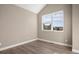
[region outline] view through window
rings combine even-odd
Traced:
[[[42,28],[43,30],[47,30],[48,32],[48,30],[55,31],[63,31],[64,25],[64,11],[56,11],[58,12],[54,12],[50,14],[44,15],[42,17]]]

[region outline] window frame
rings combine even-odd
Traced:
[[[44,30],[43,25],[43,18],[44,14],[42,17],[42,23],[41,21],[42,25],[41,23],[42,27],[42,31],[48,31],[59,32],[64,32],[64,14],[65,16],[64,10],[60,10],[52,13],[46,14],[44,15],[48,15],[51,14],[51,21],[51,22],[53,22],[53,17],[52,19],[53,15],[52,14],[55,13],[59,12],[59,11],[64,11],[63,12],[63,30],[61,31],[53,30],[53,23],[52,23],[51,24],[51,30]]]
[[[64,32],[64,23],[65,25],[64,19],[65,21],[64,14],[65,16],[64,10],[60,10],[52,13],[56,13],[60,11],[63,11],[63,30],[61,31],[52,30],[55,32]],[[52,24],[52,26],[53,26],[53,25]]]
[[[51,25],[51,30],[44,30],[43,25],[43,16],[47,15],[51,15],[50,14],[46,14],[42,16],[42,23],[41,21],[42,25],[42,31],[53,31],[52,24]],[[52,16],[51,17],[52,19]],[[51,21],[52,21],[52,20],[51,19]]]

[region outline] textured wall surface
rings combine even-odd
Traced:
[[[2,44],[0,47],[0,48],[5,47],[7,46],[16,44],[22,42],[34,39],[37,37],[37,15],[27,10],[25,10],[22,8],[17,7],[13,5],[0,5],[0,41]]]
[[[53,4],[49,4],[51,5],[47,5],[38,15],[38,36],[39,38],[48,40],[53,41],[64,43],[68,44],[72,44],[72,5],[67,5],[61,4],[63,5],[59,4],[60,5],[56,4],[57,5]],[[42,22],[41,24],[42,20],[42,16],[46,14],[52,13],[58,11],[59,11],[62,10],[64,11],[64,32],[60,32],[48,31],[42,31]]]
[[[72,24],[73,25],[72,27],[73,31],[72,29],[73,36],[72,34],[73,39],[71,40],[73,40],[73,44],[71,45],[73,45],[73,49],[78,50],[79,50],[79,5],[73,5],[72,10],[72,21],[73,19]]]

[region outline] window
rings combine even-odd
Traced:
[[[52,29],[51,26],[52,26],[51,23],[51,14],[46,15],[42,16],[42,29],[45,30],[51,30]]]
[[[42,17],[42,30],[46,30],[49,31],[47,30],[52,31],[63,31],[64,25],[64,11],[58,11],[50,14],[44,15]]]
[[[52,24],[53,27],[53,30],[56,31],[63,31],[64,25],[64,12],[63,11],[59,11],[57,12],[56,12],[52,14],[52,18],[53,22],[52,21],[53,26]]]

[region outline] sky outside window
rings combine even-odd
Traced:
[[[53,22],[52,21],[53,27],[64,27],[64,12],[62,11],[60,11],[52,14],[52,18]]]

